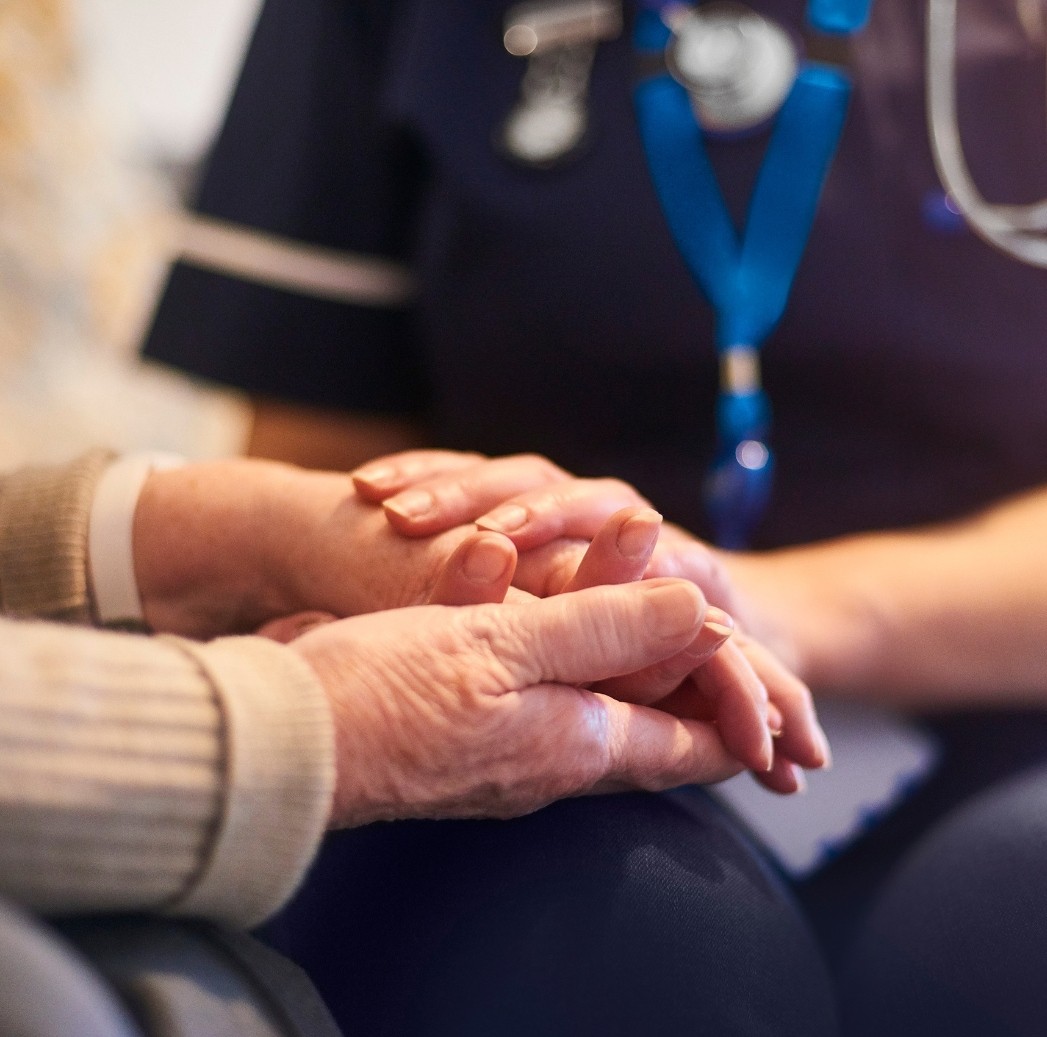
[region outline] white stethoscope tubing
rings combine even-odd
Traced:
[[[957,20],[957,0],[927,0],[925,82],[928,134],[934,162],[940,181],[951,201],[973,231],[986,242],[1014,258],[1031,265],[1047,268],[1047,199],[1023,205],[988,203],[978,190],[966,161],[958,125],[956,88]],[[615,9],[613,0],[592,0],[584,12],[591,16],[592,10],[617,13],[608,23],[614,32],[620,24],[620,10]],[[544,11],[541,4],[520,4],[520,11],[526,9],[531,20]],[[563,11],[576,15],[576,8],[585,7],[582,3],[564,4]],[[511,30],[519,30],[522,26],[514,23]]]
[[[1047,268],[1047,200],[1025,205],[992,204],[985,201],[973,181],[966,162],[958,128],[956,98],[956,0],[928,0],[926,82],[929,135],[936,168],[942,184],[974,232],[989,243],[1022,262]]]

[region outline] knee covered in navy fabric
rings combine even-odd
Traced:
[[[953,1035],[1042,1035],[1047,1017],[1047,985],[1043,981],[1043,963],[1047,958],[1047,895],[1043,892],[1047,863],[1047,770],[1039,769],[990,790],[953,812],[916,846],[893,876],[863,927],[844,980],[844,1012],[848,1034],[908,1034],[949,1033]]]
[[[814,943],[782,885],[716,805],[696,789],[681,798],[636,794],[569,800],[513,822],[433,822],[374,826],[333,839],[302,894],[271,930],[275,942],[308,968],[339,1018],[364,1020],[379,1033],[675,1033],[831,1033],[828,985]]]

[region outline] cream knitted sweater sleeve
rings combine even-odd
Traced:
[[[111,456],[97,451],[63,468],[24,470],[0,479],[0,613],[0,666],[0,894],[47,913],[144,910],[198,915],[249,927],[285,902],[308,867],[325,827],[333,786],[333,735],[326,697],[309,668],[290,649],[255,637],[227,638],[204,644],[171,637],[150,637],[70,626],[91,619],[85,565],[87,519],[94,485]]]

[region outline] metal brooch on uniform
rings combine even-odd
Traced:
[[[503,42],[508,53],[527,60],[519,98],[497,134],[498,149],[520,163],[537,168],[551,168],[577,154],[587,139],[589,128],[587,100],[591,70],[597,43],[616,38],[622,31],[622,0],[529,0],[511,7],[505,16]]]

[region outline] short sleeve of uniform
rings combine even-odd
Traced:
[[[194,207],[196,221],[245,235],[322,250],[325,257],[352,257],[366,265],[407,262],[422,162],[408,140],[379,115],[396,32],[395,3],[352,0],[265,0],[224,124],[207,161]],[[417,412],[425,400],[413,353],[409,303],[364,301],[303,290],[191,258],[173,266],[144,345],[145,355],[196,375],[252,393],[316,405],[400,413]]]

